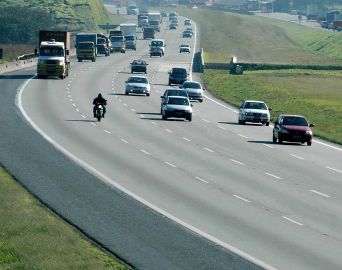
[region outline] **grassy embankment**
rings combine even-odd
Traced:
[[[38,201],[30,195],[27,191],[14,181],[8,173],[0,166],[0,269],[13,269],[30,270],[35,269],[39,270],[54,269],[58,269],[63,270],[70,269],[125,270],[129,269],[109,254],[103,251],[86,239],[80,234],[48,210]]]
[[[203,10],[180,9],[182,14],[196,21],[201,30],[200,43],[205,52],[205,62],[224,63],[233,55],[244,61],[254,63],[292,64],[299,65],[321,65],[325,66],[334,65],[342,66],[342,33],[309,28],[294,24],[259,17],[220,12],[215,12]],[[214,95],[238,107],[244,99],[256,99],[263,100],[273,108],[272,115],[273,119],[280,113],[287,113],[302,114],[308,117],[309,121],[316,124],[314,131],[316,136],[342,144],[342,71],[318,71],[294,69],[296,70],[258,71],[246,71],[243,76],[230,75],[227,71],[205,70],[204,78],[206,86]]]
[[[66,0],[62,1],[48,0],[33,0],[29,1],[23,0],[3,0],[0,4],[0,8],[7,6],[23,6],[28,8],[48,10],[49,14],[55,19],[56,25],[56,29],[67,29],[72,32],[104,32],[105,30],[99,28],[99,25],[108,23],[113,24],[118,24],[124,21],[122,17],[115,14],[109,14],[104,7],[101,0]],[[28,53],[33,52],[37,44],[17,44],[14,40],[11,44],[0,44],[0,48],[3,48],[4,60],[0,60],[0,64],[5,62],[15,60],[19,56]],[[33,29],[38,33],[38,29]]]

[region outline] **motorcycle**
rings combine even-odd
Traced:
[[[103,114],[104,110],[103,105],[99,104],[97,104],[95,110],[95,119],[96,117],[98,121],[101,121],[101,119],[103,116]]]

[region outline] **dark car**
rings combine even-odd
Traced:
[[[182,35],[183,35],[183,38],[188,37],[186,38],[191,38],[193,35],[191,31],[187,30],[185,30]]]
[[[104,54],[105,56],[109,56],[109,50],[106,46],[105,44],[98,44],[97,46],[97,50],[98,54]]]
[[[310,127],[314,126],[313,124],[309,124],[307,120],[304,116],[298,115],[279,115],[274,124],[273,133],[273,143],[277,142],[282,143],[283,141],[294,142],[307,143],[307,145],[311,145],[312,143],[313,134]]]
[[[162,108],[165,104],[169,96],[181,96],[189,98],[187,91],[186,91],[183,89],[170,88],[165,90],[163,95],[161,97],[161,114],[162,112]]]
[[[186,81],[188,80],[188,75],[189,75],[186,69],[184,68],[172,68],[172,69],[169,73],[169,80],[168,85],[177,84],[182,84]]]
[[[178,25],[177,23],[172,23],[169,25],[169,29],[172,30],[173,30],[177,29]]]
[[[134,61],[130,64],[131,66],[131,73],[138,72],[142,72],[146,74],[147,72],[147,65],[149,65],[145,62],[147,61],[141,60],[132,60]]]

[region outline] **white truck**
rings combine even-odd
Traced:
[[[123,31],[123,34],[125,38],[125,41],[126,49],[129,49],[136,50],[136,35],[137,25],[133,23],[123,23],[125,24],[120,24],[120,30]]]
[[[149,14],[148,12],[148,17],[149,25],[152,27],[154,27],[155,31],[159,32],[160,30],[160,25],[162,21],[162,17],[160,12],[150,12]]]

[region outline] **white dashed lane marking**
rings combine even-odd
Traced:
[[[303,224],[299,222],[285,216],[283,216],[281,217],[297,225],[302,226],[303,226]]]
[[[283,179],[282,178],[273,174],[266,172],[265,174],[272,177],[277,179],[279,180]]]
[[[176,165],[173,164],[168,162],[165,162],[165,164],[171,167],[176,168]]]
[[[140,149],[141,152],[147,155],[151,155],[152,154],[147,151],[143,149]]]
[[[121,141],[127,144],[129,144],[127,143],[129,142],[124,139],[120,139]]]
[[[240,165],[244,165],[245,164],[241,162],[234,159],[230,159],[231,161]]]
[[[301,160],[304,160],[304,158],[296,155],[294,154],[290,154],[291,156]]]
[[[209,148],[205,147],[203,149],[209,152],[214,153],[215,151]]]
[[[244,135],[240,134],[237,135],[240,136],[240,137],[248,139],[248,137]]]
[[[340,173],[342,173],[342,171],[340,170],[335,169],[331,167],[326,167],[327,169]]]
[[[209,182],[201,178],[196,176],[195,179],[196,179],[204,183],[209,184]]]
[[[191,142],[191,140],[185,137],[183,139],[189,142]]]
[[[315,190],[310,190],[310,192],[317,194],[326,198],[330,198],[331,196]]]
[[[234,197],[245,202],[249,203],[252,202],[247,199],[237,195],[233,195]]]

